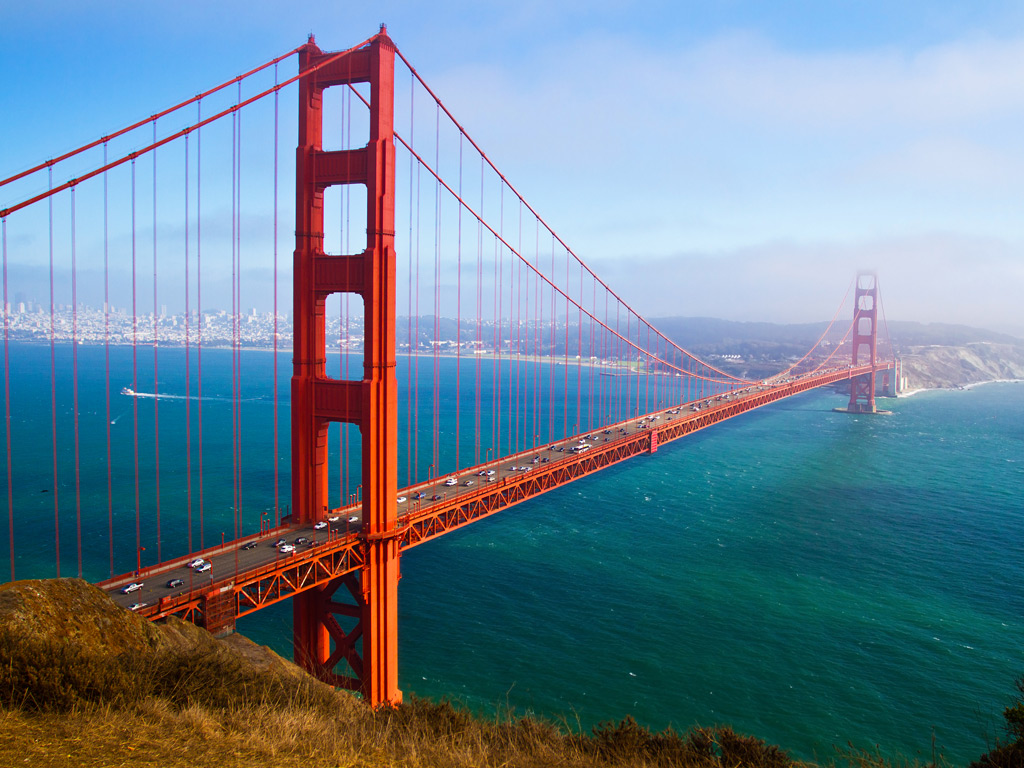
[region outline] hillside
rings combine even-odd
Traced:
[[[896,321],[888,324],[887,329],[894,347],[902,362],[909,389],[956,388],[989,381],[1024,378],[1024,340],[1009,335],[961,325]],[[728,372],[748,378],[767,376],[785,367],[787,360],[800,356],[815,343],[825,329],[826,323],[784,325],[768,323],[735,322],[708,318],[673,318],[658,318],[656,323],[671,339],[698,355],[713,361]],[[717,359],[723,355],[740,355],[740,361]]]
[[[220,641],[199,628],[172,618],[155,625],[117,606],[99,589],[77,579],[14,582],[0,586],[0,766],[29,765],[39,768],[139,766],[166,768],[221,768],[345,766],[430,768],[586,766],[633,768],[815,768],[792,760],[783,750],[722,726],[652,734],[629,718],[617,723],[605,723],[586,734],[532,718],[517,719],[513,713],[485,720],[450,706],[412,698],[398,707],[372,711],[353,696],[313,680],[291,662],[235,633]],[[1013,741],[997,741],[995,750],[970,768],[1020,768],[1024,754],[1024,679],[1020,680],[1016,704],[1004,712]],[[913,763],[842,748],[824,765],[857,768],[915,767]]]
[[[913,347],[902,353],[903,372],[908,382],[908,389],[956,388],[989,381],[1016,379],[1024,379],[1024,344],[1018,345],[989,342],[978,342],[959,346],[935,346]]]
[[[172,618],[156,625],[114,605],[101,590],[77,579],[13,582],[0,587],[0,766],[29,765],[39,768],[74,766],[159,766],[163,768],[220,768],[344,766],[525,766],[661,766],[790,768],[797,765],[782,750],[723,728],[695,729],[688,734],[651,734],[631,720],[605,725],[586,736],[533,719],[481,720],[451,706],[413,699],[397,708],[372,711],[354,697],[314,681],[290,662],[236,634],[219,641],[203,630]]]

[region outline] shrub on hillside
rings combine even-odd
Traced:
[[[970,768],[1024,768],[1024,675],[1015,682],[1017,693],[1013,704],[1005,709],[1003,715],[1006,722],[1006,736],[1011,740],[1003,741],[997,739],[995,748],[971,764]]]

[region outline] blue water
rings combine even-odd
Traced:
[[[828,391],[812,392],[717,426],[405,553],[400,598],[400,680],[403,691],[426,697],[452,697],[481,712],[509,705],[585,727],[630,715],[654,729],[723,723],[784,746],[797,757],[829,759],[835,744],[930,759],[933,741],[948,760],[963,765],[983,752],[997,731],[1015,679],[1024,669],[1024,384],[1007,383],[884,401],[891,416],[853,417],[830,411],[844,399]],[[188,532],[211,543],[236,525],[247,531],[287,503],[287,408],[279,409],[280,501],[274,502],[272,357],[263,352],[243,355],[242,498],[237,516],[232,477],[231,354],[209,349],[204,352],[204,519],[201,527],[195,497],[190,511],[182,484],[189,470],[171,456],[184,440],[184,399],[160,400],[162,530],[158,543],[152,520],[156,479],[151,476],[153,400],[139,399],[142,456],[140,537],[148,559],[159,544],[164,556],[182,549]],[[48,347],[16,347],[18,364],[12,367],[17,577],[53,575],[53,515]],[[103,349],[82,347],[80,365],[82,510],[84,575],[96,579],[108,575]],[[131,381],[130,349],[114,352],[113,483],[130,496],[115,509],[115,571],[130,570],[136,560],[132,400],[115,394]],[[76,572],[72,441],[63,425],[58,438],[62,574]],[[290,654],[290,606],[284,604],[242,621],[240,631]],[[170,351],[161,351],[160,391],[184,397],[186,388]],[[286,400],[289,355],[282,355],[279,386]],[[71,392],[59,390],[58,413],[70,413]],[[153,364],[151,351],[137,361],[142,382]],[[399,480],[413,463],[402,449]],[[420,475],[432,456],[421,443]],[[421,413],[421,440],[432,416]],[[555,409],[555,425],[571,418]]]

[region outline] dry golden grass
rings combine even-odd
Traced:
[[[700,731],[689,737],[651,735],[628,720],[625,732],[619,725],[594,737],[566,734],[535,720],[492,722],[476,719],[445,704],[416,701],[395,710],[375,713],[365,707],[305,705],[279,707],[271,704],[213,709],[194,704],[178,708],[161,699],[152,699],[126,708],[95,705],[82,706],[71,712],[0,711],[0,766],[66,767],[159,766],[163,768],[290,766],[402,766],[410,768],[453,768],[514,766],[525,768],[548,766],[692,766],[696,768],[733,768],[737,766],[784,768],[795,764],[776,749],[726,730]]]
[[[399,766],[403,768],[590,768],[800,768],[782,749],[725,728],[697,728],[685,734],[650,732],[631,719],[601,725],[588,734],[540,720],[504,715],[488,721],[448,704],[412,699],[398,708],[373,711],[356,698],[315,681],[289,662],[237,635],[223,643],[194,627],[175,620],[158,627],[111,605],[106,595],[81,581],[61,580],[54,582],[32,582],[0,588],[0,766],[60,767],[260,768],[334,768]],[[871,755],[850,751],[832,763],[854,768],[905,768]],[[47,617],[39,631],[34,631],[37,616]],[[1024,768],[992,762],[987,768]]]

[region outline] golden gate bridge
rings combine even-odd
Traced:
[[[817,344],[771,377],[743,378],[702,360],[664,335],[599,278],[509,182],[380,28],[380,34],[342,52],[322,52],[313,41],[137,123],[0,181],[7,204],[2,209],[7,534],[11,581],[27,547],[36,562],[52,547],[52,576],[64,575],[72,546],[78,575],[90,577],[123,605],[152,620],[177,615],[219,634],[233,629],[237,619],[289,598],[292,602],[296,661],[328,683],[360,691],[372,705],[399,702],[397,608],[401,553],[413,547],[716,423],[819,386],[849,385],[849,412],[874,413],[876,387],[894,393],[898,376],[873,274],[857,275]],[[295,140],[294,249],[290,269],[280,257],[292,209],[281,197],[282,133]],[[18,393],[24,345],[48,346],[48,392]],[[49,442],[46,470],[19,459],[19,412],[36,417],[32,440]],[[257,368],[250,355],[257,338],[274,353],[271,392],[253,398]],[[46,475],[53,535],[39,536],[39,473]],[[215,356],[230,355],[230,388],[216,392],[210,367]],[[254,430],[250,401],[273,407],[272,426]],[[290,337],[292,372],[287,395],[277,369]],[[281,121],[281,94],[297,100],[298,122]],[[26,311],[23,297],[42,284],[48,295]],[[82,381],[101,379],[99,403],[87,398]],[[281,80],[278,65],[295,56],[299,73]],[[130,402],[131,439],[115,430],[126,413]],[[105,521],[90,505],[104,487]],[[86,346],[103,349],[102,366],[94,355],[83,365]],[[292,285],[290,314],[278,287]],[[208,540],[211,519],[223,530]]]

